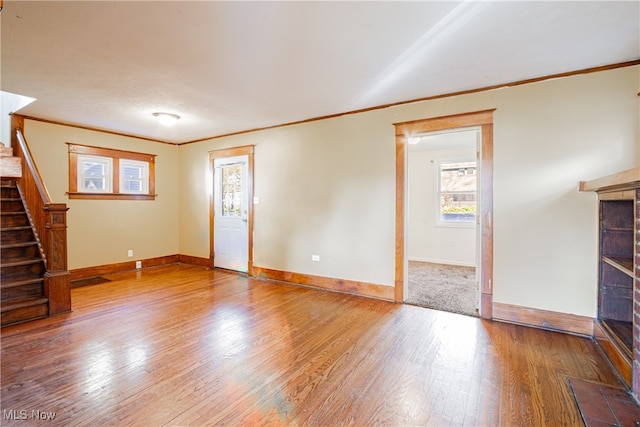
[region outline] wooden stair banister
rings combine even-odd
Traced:
[[[71,311],[70,276],[67,265],[67,232],[66,213],[68,209],[65,203],[53,203],[39,172],[23,134],[24,122],[22,116],[12,115],[12,144],[16,156],[21,159],[22,171],[22,177],[17,180],[17,186],[24,199],[30,217],[37,235],[45,261],[46,271],[44,278],[44,285],[45,295],[49,300],[49,315],[55,315]]]

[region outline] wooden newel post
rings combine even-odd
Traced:
[[[71,311],[71,297],[70,274],[67,268],[67,231],[66,214],[68,207],[63,203],[49,203],[44,208],[46,220],[44,244],[44,251],[47,257],[46,261],[47,271],[44,277],[44,285],[45,295],[49,300],[49,315],[55,315]]]

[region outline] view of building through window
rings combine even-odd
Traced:
[[[112,159],[105,157],[85,155],[79,155],[78,161],[80,172],[78,175],[78,186],[82,191],[91,192],[111,192],[110,186],[112,173]]]
[[[477,184],[476,161],[458,161],[456,162],[440,162],[438,171],[439,193],[439,222],[458,222],[475,223],[476,219],[476,196]]]
[[[148,193],[148,185],[149,163],[133,160],[122,159],[120,162],[120,193]]]

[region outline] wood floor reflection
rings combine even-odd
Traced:
[[[401,426],[578,425],[582,422],[569,385],[569,377],[620,386],[604,358],[589,339],[398,304],[248,278],[227,272],[184,265],[171,265],[135,272],[107,276],[111,282],[73,289],[73,313],[1,330],[1,379],[2,425],[53,425],[76,426],[99,425],[308,425],[315,426],[358,425]],[[39,413],[54,414],[53,420],[37,421]]]

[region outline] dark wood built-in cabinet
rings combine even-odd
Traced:
[[[636,273],[640,268],[640,261],[637,249],[638,241],[638,227],[640,223],[640,211],[638,204],[640,197],[640,168],[627,171],[579,184],[581,191],[597,191],[599,216],[598,229],[598,293],[597,316],[594,332],[595,338],[621,376],[637,397],[640,391],[640,311],[634,301],[640,305],[640,291],[639,280]]]
[[[614,193],[605,193],[600,195],[599,202],[600,207],[599,212],[599,278],[598,301],[598,321],[615,337],[620,340],[623,347],[632,357],[633,341],[633,293],[634,277],[633,266],[634,244],[634,220],[635,190],[630,192]],[[608,200],[612,195],[614,200]],[[617,197],[623,198],[618,201]]]

